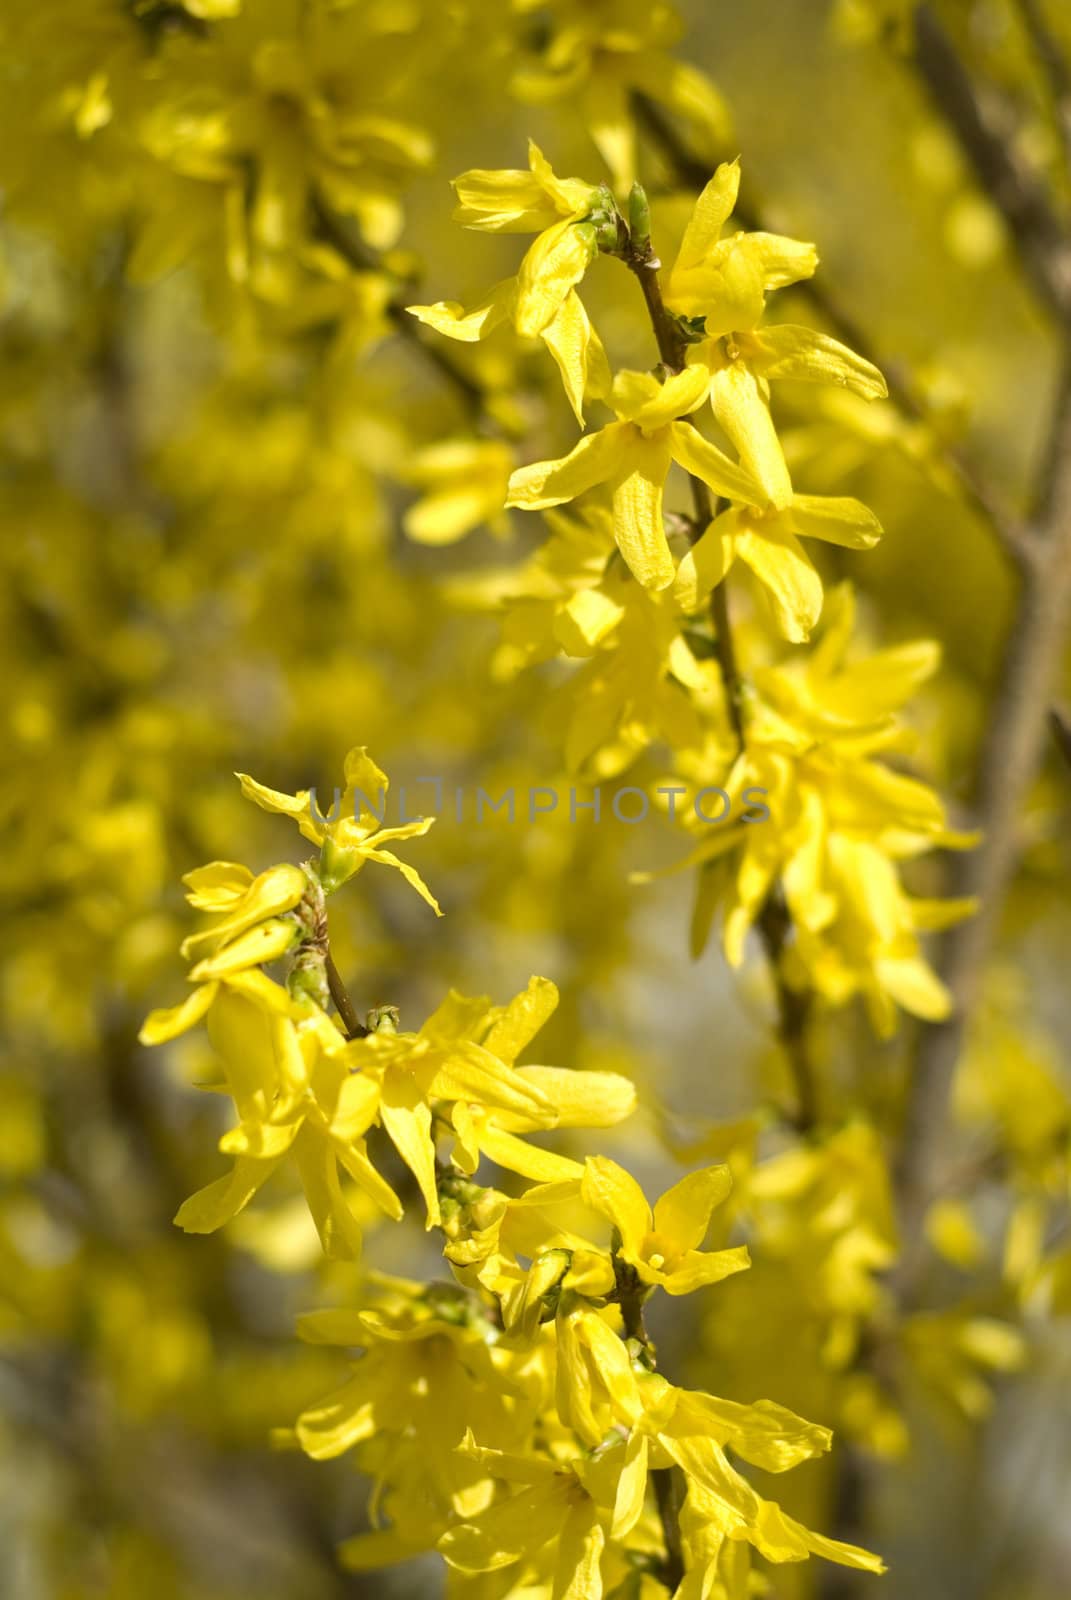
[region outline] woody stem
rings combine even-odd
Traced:
[[[810,994],[796,990],[787,981],[784,956],[791,931],[791,918],[780,884],[773,885],[755,921],[775,988],[778,1011],[778,1035],[792,1075],[796,1097],[795,1125],[803,1133],[814,1127],[818,1118],[816,1078],[808,1043],[808,1028],[812,1007]],[[624,238],[619,253],[640,284],[663,365],[671,374],[684,368],[686,342],[679,324],[665,306],[659,272],[659,260],[648,242],[639,250]],[[743,710],[743,682],[736,656],[728,608],[727,584],[724,579],[712,590],[710,606],[715,648],[725,690],[730,719],[741,752],[746,744]],[[718,510],[705,482],[689,473],[694,512],[692,523],[693,539],[699,539]]]
[[[331,998],[343,1022],[348,1039],[366,1036],[369,1030],[362,1024],[333,957],[328,949],[325,958],[325,969]]]

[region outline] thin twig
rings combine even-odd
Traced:
[[[785,953],[791,933],[791,916],[779,885],[772,887],[755,922],[773,979],[778,1009],[778,1035],[794,1079],[797,1103],[795,1124],[802,1132],[811,1129],[817,1121],[816,1079],[809,1053],[808,1028],[812,996],[791,987],[785,975]],[[619,253],[640,283],[663,364],[670,373],[682,370],[687,346],[681,326],[664,305],[657,259],[648,241],[639,249],[632,249],[624,236]],[[735,652],[727,600],[727,588],[725,579],[712,591],[711,608],[715,647],[733,728],[741,751],[747,746],[743,709],[743,683]],[[689,474],[694,510],[693,533],[699,537],[716,514],[708,486],[703,481]]]
[[[651,1474],[666,1550],[661,1577],[666,1587],[674,1593],[685,1578],[686,1570],[680,1526],[679,1472],[671,1466],[652,1470]]]
[[[370,1031],[361,1021],[331,953],[328,949],[325,958],[325,967],[331,998],[343,1022],[348,1040],[367,1036]]]
[[[1058,747],[1065,761],[1071,766],[1071,718],[1058,707],[1051,707],[1049,713],[1049,721],[1050,729]]]
[[[983,191],[1005,220],[1013,247],[1037,296],[1061,323],[1071,322],[1071,242],[1037,175],[1028,168],[1005,133],[993,126],[971,78],[940,22],[929,5],[921,4],[915,12],[916,36],[915,63],[936,109],[955,136]]]
[[[903,1299],[911,1299],[924,1256],[922,1222],[938,1186],[952,1080],[987,957],[999,925],[1004,898],[1016,870],[1020,849],[1019,825],[1024,802],[1044,754],[1051,700],[1071,622],[1071,377],[1061,385],[1038,503],[1039,521],[1030,562],[1023,570],[1019,595],[998,678],[1000,685],[979,759],[975,811],[985,835],[979,848],[960,856],[954,892],[979,898],[980,911],[945,935],[939,968],[953,998],[953,1012],[946,1021],[923,1027],[909,1093],[898,1180],[904,1253],[897,1284]]]
[[[1058,40],[1050,28],[1039,0],[1014,0],[1024,27],[1047,82],[1053,116],[1063,153],[1065,167],[1071,175],[1071,70]]]
[[[674,1593],[683,1580],[686,1572],[679,1520],[680,1503],[675,1469],[671,1467],[652,1469],[651,1476],[662,1529],[665,1553],[660,1576],[666,1586]],[[647,1331],[644,1314],[644,1304],[649,1291],[641,1282],[634,1268],[615,1250],[613,1260],[616,1284],[615,1295],[621,1314],[625,1336],[641,1345],[645,1363],[653,1372],[656,1368],[656,1350]]]
[[[486,397],[481,384],[451,359],[439,342],[426,339],[421,334],[419,324],[406,309],[405,302],[409,297],[401,284],[384,308],[384,313],[398,334],[421,353],[455,391],[473,417],[486,417]],[[312,199],[313,216],[321,236],[358,272],[383,272],[382,264],[351,227],[314,192]]]

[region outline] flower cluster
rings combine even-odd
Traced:
[[[248,798],[293,818],[322,854],[302,867],[280,864],[257,876],[232,863],[215,863],[186,875],[190,902],[211,914],[210,927],[184,941],[195,989],[184,1005],[149,1016],[142,1040],[163,1043],[205,1016],[211,1041],[237,1120],[219,1142],[233,1169],[185,1202],[175,1220],[189,1232],[211,1232],[235,1217],[284,1161],[293,1160],[326,1255],[355,1257],[362,1237],[356,1194],[397,1221],[403,1200],[369,1155],[369,1138],[380,1129],[420,1195],[427,1229],[439,1229],[449,1282],[368,1284],[358,1309],[312,1313],[301,1326],[307,1340],[358,1347],[365,1353],[342,1390],[301,1415],[290,1438],[316,1460],[353,1450],[379,1481],[377,1500],[389,1525],[347,1541],[342,1558],[354,1568],[377,1566],[434,1548],[463,1576],[509,1569],[511,1594],[547,1585],[554,1594],[596,1600],[632,1572],[646,1572],[668,1592],[747,1594],[750,1550],[775,1563],[818,1555],[866,1570],[882,1570],[877,1556],[810,1531],[757,1493],[732,1458],[780,1472],[829,1448],[829,1432],[764,1399],[746,1406],[673,1386],[658,1372],[642,1309],[652,1292],[686,1296],[749,1267],[746,1246],[702,1247],[733,1183],[724,1164],[690,1172],[650,1206],[636,1180],[615,1161],[597,1155],[578,1161],[526,1138],[552,1129],[609,1127],[627,1117],[636,1103],[632,1084],[617,1074],[517,1062],[558,1003],[554,985],[539,977],[504,1007],[452,992],[415,1033],[402,1030],[394,1007],[378,1007],[355,1038],[328,1011],[326,897],[370,859],[388,860],[431,900],[417,874],[387,853],[360,800],[388,783],[362,747],[346,758],[347,797],[357,810],[325,822],[308,790],[288,796],[241,776]],[[658,1475],[683,1479],[678,1558],[659,1514]],[[481,1181],[484,1162],[532,1182],[513,1194]],[[262,969],[285,954],[291,967],[284,983]]]
[[[653,742],[670,747],[676,777],[725,788],[734,801],[753,788],[768,792],[771,824],[760,829],[741,823],[702,843],[683,864],[700,868],[693,951],[703,950],[715,911],[723,911],[727,958],[739,965],[747,932],[779,895],[794,934],[779,976],[790,986],[838,1007],[861,992],[880,1034],[894,1029],[897,1006],[934,1021],[948,1014],[950,997],[922,956],[918,936],[972,912],[972,902],[911,898],[900,883],[897,862],[935,847],[964,847],[976,841],[949,828],[937,794],[879,758],[906,745],[894,714],[937,665],[937,647],[924,640],[849,662],[855,603],[845,582],[828,606],[822,643],[804,657],[743,671],[736,662],[724,587],[737,565],[746,570],[776,634],[793,645],[808,641],[823,612],[823,583],[801,540],[867,551],[882,535],[876,516],[856,499],[797,491],[771,413],[771,385],[783,380],[832,386],[872,401],[887,392],[880,372],[837,340],[802,325],[762,323],[769,296],[814,274],[814,247],[780,235],[727,229],[739,192],[740,163],[723,163],[697,200],[663,284],[651,240],[647,198],[636,185],[623,212],[608,191],[557,177],[533,145],[530,171],[469,172],[457,180],[458,218],[466,226],[544,228],[516,275],[471,313],[447,303],[410,310],[455,340],[483,338],[511,308],[518,332],[535,333],[565,313],[575,333],[564,361],[560,339],[554,347],[577,418],[584,397],[606,401],[617,419],[583,436],[567,457],[522,466],[510,476],[507,506],[554,512],[550,539],[521,573],[501,577],[491,595],[504,612],[502,665],[506,672],[561,654],[587,660],[567,691],[565,757],[571,767],[618,772]],[[654,372],[619,371],[608,381],[605,351],[579,306],[578,285],[599,252],[622,259],[642,282],[662,360]],[[667,513],[667,483],[674,465],[691,481],[693,511]],[[705,411],[722,443],[706,437],[697,419]],[[576,515],[555,510],[576,501]]]

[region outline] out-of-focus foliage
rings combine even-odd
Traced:
[[[0,19],[0,484],[7,832],[0,1194],[0,1592],[25,1597],[311,1600],[340,1593],[635,1597],[875,1592],[1057,1600],[1071,1573],[1059,1516],[1070,1463],[1053,1433],[1066,1399],[1071,1125],[1065,988],[1070,774],[1055,751],[1016,827],[1021,862],[954,1085],[955,1138],[924,1221],[926,1270],[904,1291],[897,1185],[916,1036],[951,1010],[930,936],[977,909],[941,876],[942,852],[978,846],[969,775],[992,714],[1016,586],[962,468],[981,460],[1000,500],[1026,516],[1060,358],[1006,223],[919,85],[916,6],[855,0],[726,8],[603,0],[9,0]],[[976,0],[937,11],[1020,166],[1066,220],[1068,117],[1030,18],[1066,60],[1071,32],[1058,6]],[[369,1033],[334,1011],[329,949]],[[803,1557],[873,1565],[890,1562],[881,1580]],[[180,943],[194,982],[181,1004]]]

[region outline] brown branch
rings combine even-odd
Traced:
[[[424,338],[420,331],[420,325],[405,308],[410,294],[401,283],[384,308],[384,313],[397,333],[429,362],[455,391],[469,412],[476,418],[487,418],[486,397],[480,383],[454,362],[438,342]],[[314,192],[312,202],[313,217],[320,234],[355,270],[365,272],[383,272],[382,264],[355,231]]]
[[[1052,707],[1049,712],[1049,723],[1051,732],[1059,750],[1067,764],[1071,767],[1071,718],[1058,707]]]
[[[686,1570],[679,1521],[679,1486],[675,1469],[671,1467],[652,1469],[650,1475],[654,1489],[665,1548],[665,1555],[659,1576],[668,1589],[674,1593],[684,1579]],[[615,1279],[615,1297],[621,1313],[625,1337],[634,1341],[642,1347],[642,1358],[651,1371],[656,1370],[656,1352],[645,1325],[644,1306],[649,1291],[640,1280],[633,1266],[615,1248],[613,1256]]]
[[[791,933],[791,917],[780,886],[773,887],[755,921],[774,984],[778,1010],[778,1035],[794,1080],[797,1102],[795,1124],[802,1132],[814,1127],[817,1117],[817,1099],[807,1034],[812,996],[791,987],[785,975],[785,952]],[[623,231],[618,253],[640,283],[663,365],[672,373],[683,369],[687,345],[680,325],[667,309],[662,294],[658,260],[648,240],[637,250]],[[727,584],[725,579],[712,590],[711,609],[715,646],[731,720],[740,752],[746,747],[742,677],[737,663],[727,602]],[[707,484],[688,473],[694,509],[691,532],[698,539],[716,513]]]
[[[1065,166],[1071,174],[1071,70],[1058,40],[1049,27],[1040,0],[1015,0],[1016,8],[1047,82],[1053,119],[1063,152]]]
[[[923,1027],[911,1082],[898,1176],[904,1254],[898,1284],[903,1297],[911,1298],[924,1254],[922,1225],[926,1209],[937,1189],[952,1080],[991,945],[998,931],[1003,902],[1017,867],[1020,851],[1019,820],[1029,789],[1044,756],[1050,705],[1071,623],[1071,379],[1061,385],[1038,503],[1039,521],[1021,577],[1019,597],[998,675],[999,688],[978,763],[975,811],[985,835],[979,848],[960,857],[953,892],[979,897],[980,911],[945,935],[939,969],[954,998],[950,1019]]]
[[[915,12],[916,35],[915,64],[935,107],[956,138],[980,186],[1007,223],[1012,245],[1038,298],[1061,323],[1071,322],[1071,242],[1040,181],[1020,158],[1010,140],[996,128],[954,46],[929,5],[923,3]]]
[[[679,1519],[680,1505],[680,1482],[678,1469],[672,1466],[652,1470],[651,1474],[666,1550],[661,1576],[666,1587],[674,1593],[685,1578],[686,1570]]]
[[[331,953],[328,948],[325,955],[325,969],[331,998],[343,1022],[348,1039],[366,1037],[370,1031],[361,1021]]]

